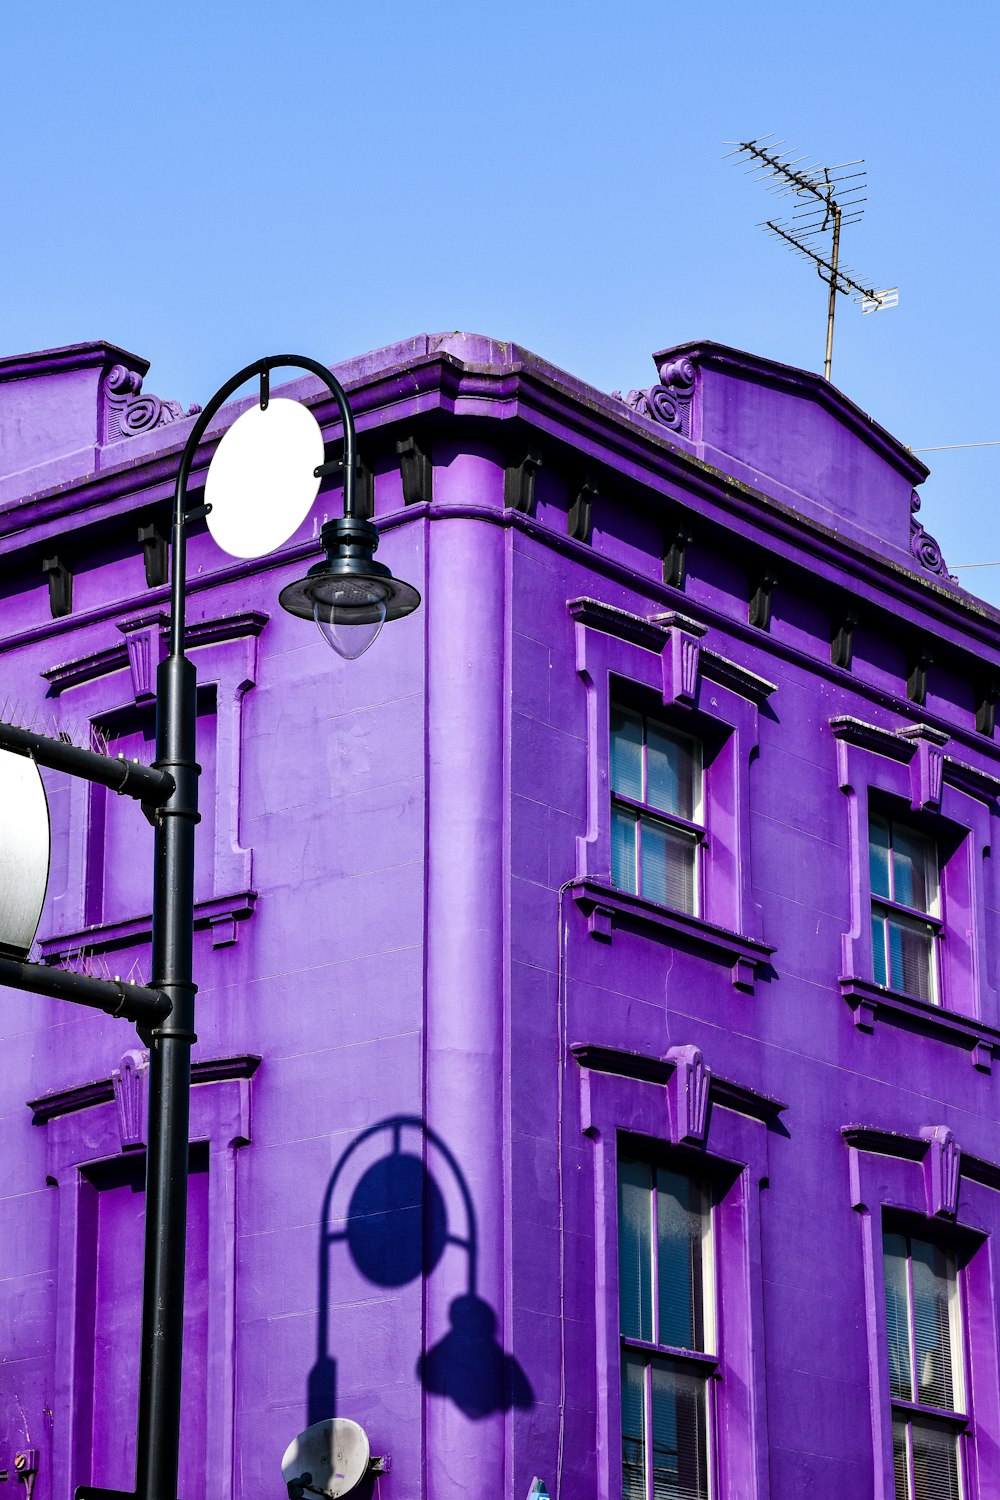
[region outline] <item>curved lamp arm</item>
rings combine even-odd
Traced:
[[[260,402],[262,409],[268,405],[270,370],[279,367],[298,368],[314,375],[325,385],[337,403],[343,427],[344,516],[355,516],[356,445],[355,423],[343,386],[323,364],[307,356],[282,354],[262,358],[241,369],[215,393],[197,417],[185,444],[180,460],[175,487],[171,550],[170,655],[183,656],[184,648],[186,562],[185,530],[187,485],[196,452],[212,419],[229,398],[245,383],[256,376],[260,378]]]

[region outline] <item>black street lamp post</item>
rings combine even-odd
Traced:
[[[343,517],[324,524],[320,538],[326,555],[299,581],[284,588],[279,601],[292,615],[315,619],[328,640],[348,657],[359,653],[343,640],[357,631],[366,645],[383,622],[413,612],[420,595],[372,557],[379,541],[375,524],[356,513],[355,486],[357,467],[355,426],[344,389],[325,366],[304,356],[282,355],[264,358],[240,370],[216,393],[197,417],[183,450],[176,479],[172,528],[169,653],[158,669],[156,689],[156,758],[152,767],[136,766],[0,723],[0,748],[31,756],[39,764],[100,781],[139,799],[155,827],[151,985],[142,987],[68,974],[0,953],[0,982],[104,1009],[134,1021],[150,1052],[144,1260],[135,1491],[121,1492],[94,1486],[77,1487],[76,1500],[177,1500],[188,1172],[190,1085],[196,987],[193,977],[194,867],[199,767],[196,760],[196,666],[185,656],[186,527],[211,507],[186,508],[189,476],[199,444],[216,412],[246,382],[259,377],[261,409],[268,406],[270,373],[276,366],[303,369],[321,380],[337,402],[343,430],[343,458],[319,465],[313,477],[343,472]]]

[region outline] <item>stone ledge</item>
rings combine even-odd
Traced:
[[[614,927],[622,927],[680,946],[691,952],[732,964],[732,981],[735,988],[752,994],[756,975],[765,966],[776,949],[772,946],[691,915],[669,909],[595,879],[586,876],[570,887],[574,900],[587,919],[591,937],[611,943]]]
[[[852,1009],[857,1030],[874,1033],[876,1018],[928,1035],[932,1035],[968,1050],[974,1067],[981,1072],[991,1073],[994,1056],[1000,1052],[1000,1031],[977,1018],[966,1016],[855,976],[842,976],[839,982],[842,995]]]

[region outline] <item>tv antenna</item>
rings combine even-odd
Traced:
[[[725,143],[736,148],[726,155],[746,165],[749,172],[775,196],[792,198],[795,208],[786,220],[768,218],[758,226],[814,264],[819,276],[829,287],[824,375],[829,382],[831,375],[836,294],[854,295],[864,314],[898,305],[898,288],[877,289],[839,261],[842,228],[858,222],[863,215],[867,184],[863,158],[828,168],[786,150],[784,141],[774,141],[770,134],[750,141]]]

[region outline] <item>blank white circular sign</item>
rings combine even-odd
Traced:
[[[324,445],[321,430],[311,411],[297,400],[272,399],[265,410],[256,401],[233,424],[220,441],[207,473],[204,498],[212,508],[207,521],[211,534],[222,549],[234,557],[245,558],[261,556],[278,548],[293,535],[308,513],[320,486],[313,470],[324,462]]]
[[[0,947],[26,956],[35,937],[47,886],[50,854],[50,830],[47,800],[38,768],[31,759],[0,749]]]

